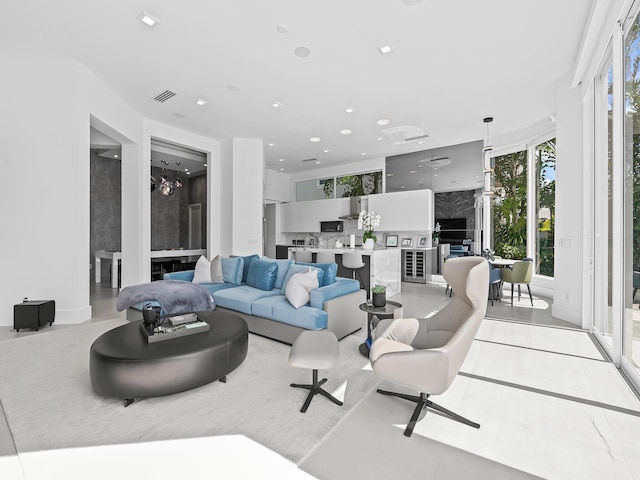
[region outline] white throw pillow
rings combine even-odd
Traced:
[[[302,272],[294,275],[290,278],[286,286],[285,294],[288,301],[297,309],[309,303],[311,290],[319,287],[317,272],[310,268],[306,272]]]
[[[216,255],[211,261],[210,276],[211,274],[211,283],[224,283],[223,273],[222,268],[221,259],[219,255]]]
[[[201,255],[196,264],[195,269],[194,276],[192,282],[195,283],[211,283],[211,262]]]

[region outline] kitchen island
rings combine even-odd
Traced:
[[[346,252],[358,252],[362,254],[365,265],[361,272],[365,290],[369,293],[366,297],[370,298],[372,286],[376,284],[384,285],[387,289],[386,296],[388,298],[401,292],[401,251],[397,248],[376,248],[369,250],[358,246],[355,249],[343,248],[289,247],[289,254],[292,259],[295,251],[305,251],[312,252],[312,257],[315,262],[316,254],[318,251],[334,253],[338,267],[338,276],[351,278],[351,270],[347,269],[342,266],[342,254]]]

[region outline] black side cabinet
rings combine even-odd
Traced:
[[[52,325],[55,315],[55,301],[51,300],[33,300],[31,301],[25,301],[19,304],[14,305],[14,329],[19,332],[20,329],[29,328],[37,331],[40,327],[47,324]]]

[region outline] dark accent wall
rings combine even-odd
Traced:
[[[464,218],[466,219],[467,238],[473,238],[472,232],[475,228],[475,194],[476,190],[469,190],[465,191],[459,191],[436,193],[434,195],[435,220],[441,219]],[[442,232],[443,240],[446,236],[446,232]]]
[[[90,162],[90,261],[93,266],[91,280],[94,281],[93,272],[95,271],[94,254],[95,250],[121,251],[121,161],[98,156],[97,152],[91,150]],[[190,178],[183,175],[184,187],[175,191],[171,196],[163,196],[157,188],[151,194],[151,250],[160,250],[183,247],[188,249],[188,204],[193,203],[202,203],[202,247],[206,248],[207,189],[206,174]],[[162,169],[153,167],[152,174],[156,180],[156,186],[159,187]],[[110,278],[110,268],[102,268],[102,282],[108,282]],[[166,171],[170,180],[175,178],[175,171]]]
[[[90,157],[90,260],[92,265],[91,280],[94,281],[95,263],[94,251],[98,250],[115,251],[121,251],[121,161],[97,156],[97,152],[91,150]],[[110,268],[102,268],[102,281],[108,282],[110,277]]]

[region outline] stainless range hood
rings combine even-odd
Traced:
[[[349,205],[350,206],[349,210],[349,214],[339,217],[339,219],[358,219],[361,209],[361,197],[357,196],[349,197],[350,202]]]

